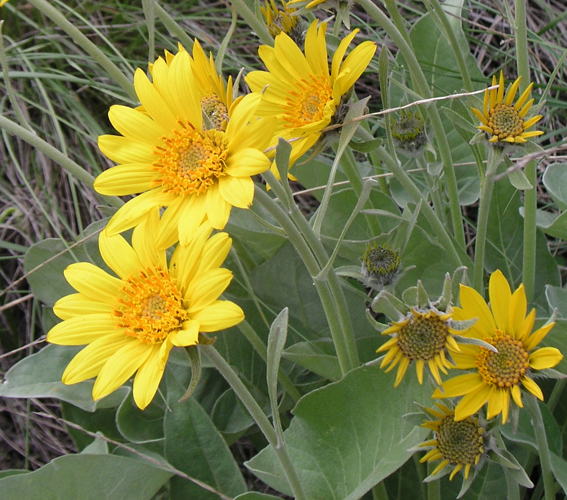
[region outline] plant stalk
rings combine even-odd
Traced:
[[[229,384],[237,396],[244,405],[272,447],[283,470],[296,500],[307,500],[296,471],[290,458],[285,443],[278,447],[278,441],[276,432],[266,416],[252,395],[245,386],[231,367],[212,345],[204,345],[200,344],[199,347],[208,359],[217,369]]]

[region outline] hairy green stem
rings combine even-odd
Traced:
[[[125,92],[134,102],[138,102],[139,100],[134,89],[132,78],[127,76],[93,43],[78,29],[69,21],[65,17],[61,12],[45,0],[28,0],[32,5],[50,19],[71,37],[75,43],[89,54]]]
[[[463,251],[466,247],[466,243],[458,194],[457,181],[448,140],[437,109],[433,103],[425,107],[435,134],[435,139],[438,146],[444,170],[453,230],[457,243]],[[426,79],[413,50],[397,27],[391,22],[373,0],[359,0],[358,2],[366,11],[391,38],[395,42],[405,59],[417,92],[424,98],[431,98],[432,94]]]
[[[363,181],[356,165],[356,161],[352,149],[347,147],[341,158],[340,163],[350,183],[350,185],[356,197],[359,198],[362,192]],[[380,234],[381,230],[378,222],[375,216],[365,214],[366,221],[370,229],[371,233],[375,236]],[[366,201],[366,208],[373,208],[371,200]]]
[[[444,226],[432,208],[424,198],[421,192],[403,169],[388,153],[382,146],[376,151],[379,157],[413,199],[415,203],[422,201],[421,209],[424,215],[431,226],[440,243],[447,253],[449,257],[451,264],[455,268],[468,264],[468,259],[464,253],[461,257],[452,240]]]
[[[553,412],[562,395],[564,390],[567,383],[567,379],[561,379],[557,380],[550,396],[548,400],[547,405],[550,411]]]
[[[549,448],[542,416],[538,401],[532,394],[528,394],[525,400],[525,406],[531,417],[536,437],[536,441],[540,459],[541,473],[543,480],[545,492],[544,500],[555,500],[555,494],[554,481],[551,466],[551,457]]]
[[[23,127],[0,115],[0,129],[4,130],[11,134],[15,135],[41,152],[58,164],[73,177],[82,182],[93,190],[94,177],[83,168],[58,150],[36,135]],[[108,204],[116,208],[119,208],[125,203],[117,197],[109,197],[100,195]]]
[[[278,441],[276,432],[261,408],[248,390],[231,367],[212,345],[199,345],[199,347],[208,359],[217,369],[229,384],[237,396],[244,405],[272,447],[279,462],[284,472],[296,500],[308,500],[304,492],[284,442],[278,446]]]
[[[347,338],[343,332],[343,323],[339,316],[338,305],[335,301],[330,289],[330,282],[313,280],[323,306],[328,323],[342,373],[344,374],[358,365],[352,358],[352,347],[348,346]],[[323,267],[314,256],[304,237],[287,214],[264,192],[256,186],[255,195],[255,201],[262,205],[278,222],[283,229],[301,257],[308,271],[312,277],[317,276]],[[335,272],[329,272],[329,279],[333,276]]]
[[[491,144],[489,147],[489,152],[487,168],[483,183],[481,189],[477,225],[477,229],[475,247],[475,257],[473,279],[473,288],[484,297],[484,260],[489,213],[496,170],[501,161],[503,153],[503,148]]]
[[[525,174],[533,189],[524,191],[524,224],[522,278],[528,302],[534,299],[536,255],[536,234],[537,184],[537,174],[535,161],[530,161],[525,167]],[[520,85],[520,92],[525,91],[530,83],[529,63],[527,39],[526,16],[526,0],[515,0],[515,36],[518,74],[521,78]]]
[[[267,357],[267,349],[264,342],[248,322],[245,320],[237,325],[237,327],[250,343],[263,360],[266,361]],[[288,395],[292,398],[295,403],[301,398],[301,394],[287,375],[280,367],[278,373],[278,379],[286,391]]]

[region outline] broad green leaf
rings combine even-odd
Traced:
[[[342,380],[310,393],[302,398],[292,412],[295,416],[284,435],[291,459],[295,466],[308,498],[322,498],[329,500],[358,499],[375,485],[400,467],[411,455],[407,450],[421,442],[427,434],[427,430],[409,425],[401,418],[405,414],[416,410],[414,403],[430,404],[431,387],[418,385],[409,372],[396,390],[393,386],[394,375],[385,373],[375,366],[362,366],[348,373]],[[271,447],[267,447],[246,464],[259,478],[282,493],[291,494],[283,473]]]
[[[59,457],[36,471],[25,474],[14,475],[0,479],[0,488],[2,500],[110,500],[123,500],[127,499],[150,500],[164,483],[171,477],[171,473],[142,461],[124,457],[109,455],[80,454]]]
[[[24,258],[24,269],[27,275],[27,280],[35,297],[52,308],[57,299],[76,291],[66,282],[63,272],[68,265],[77,262],[92,262],[101,267],[105,267],[98,250],[98,232],[109,222],[105,219],[92,224],[77,238],[81,243],[74,245],[64,242],[59,239],[46,239],[30,247]]]
[[[61,382],[61,377],[66,366],[80,349],[74,346],[64,346],[48,345],[39,352],[21,360],[6,373],[4,382],[0,386],[0,396],[23,398],[38,398],[49,397],[66,401],[86,411],[93,411],[98,408],[110,408],[118,406],[128,392],[129,388],[123,387],[95,403],[92,398],[92,388],[94,384],[93,380],[71,385],[66,385]]]
[[[564,492],[567,493],[567,461],[560,456],[552,452],[551,455],[551,467],[556,480],[561,486]]]
[[[536,225],[546,233],[556,238],[567,239],[567,212],[564,212],[558,215],[542,210],[538,209],[536,213]]]
[[[488,222],[485,266],[486,270],[490,273],[500,269],[509,282],[512,288],[516,288],[520,285],[522,266],[523,230],[524,222],[520,214],[521,204],[520,193],[504,179],[495,183],[492,196]],[[536,263],[535,302],[546,309],[545,288],[548,284],[556,286],[560,284],[560,279],[557,264],[549,251],[546,240],[542,233],[538,231],[536,243]]]
[[[323,339],[318,341],[304,342],[297,343],[284,350],[283,357],[308,369],[326,379],[333,381],[341,380],[342,374],[334,346],[331,339]]]
[[[262,493],[254,492],[247,492],[242,495],[238,495],[240,496],[234,498],[234,500],[280,500],[281,497],[277,497],[270,495]]]
[[[164,426],[165,438],[165,458],[175,467],[190,476],[205,482],[217,490],[230,496],[236,496],[246,491],[246,486],[239,469],[229,449],[207,414],[193,397],[180,403],[178,401],[185,392],[184,382],[176,379],[174,371],[166,368],[167,386],[167,401],[169,409],[165,414]],[[218,496],[183,478],[176,477],[171,480],[171,499],[217,500]]]
[[[561,210],[567,210],[567,164],[563,163],[554,163],[546,167],[542,180],[542,181],[548,192],[553,198]]]
[[[287,241],[286,237],[275,233],[259,222],[250,214],[248,210],[233,209],[226,230],[234,240],[236,240],[246,246],[251,251],[251,255],[256,265],[260,264],[274,255],[279,248]],[[254,212],[259,214],[259,216],[271,223],[276,224],[272,218],[260,205],[256,204],[253,208]]]
[[[147,408],[141,410],[138,408],[133,399],[131,392],[124,400],[120,406],[116,415],[116,421],[118,429],[124,438],[130,442],[135,443],[144,443],[163,439],[164,435],[163,430],[164,409],[161,402],[161,398],[157,395]]]
[[[520,411],[518,428],[515,433],[511,421],[501,427],[501,431],[504,436],[511,441],[519,443],[530,447],[531,450],[538,454],[537,445],[534,428],[528,411]],[[539,403],[540,410],[541,410],[547,438],[549,447],[551,452],[561,455],[562,453],[563,444],[561,431],[553,415],[545,404]]]
[[[242,409],[236,396],[232,389],[227,389],[217,400],[213,408],[211,417],[214,424],[218,430],[224,434],[240,434],[252,426],[254,422],[246,411]]]
[[[558,316],[567,319],[567,289],[555,286],[547,286],[545,292],[550,309],[550,313],[556,308]]]

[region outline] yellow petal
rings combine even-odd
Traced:
[[[194,314],[216,301],[228,286],[232,278],[232,273],[229,269],[219,268],[217,269],[211,269],[205,273],[195,276],[188,287],[184,298],[189,301],[188,311],[192,318]]]
[[[244,313],[240,307],[232,302],[219,300],[193,315],[191,319],[200,322],[200,332],[213,332],[232,327],[241,322],[244,318]]]
[[[254,183],[250,177],[240,177],[224,176],[219,179],[219,191],[222,198],[230,205],[243,209],[248,209],[252,203],[254,195]]]
[[[395,381],[394,383],[394,387],[398,386],[402,380],[406,372],[409,365],[409,359],[405,356],[401,358],[398,368]]]
[[[174,346],[184,347],[197,344],[200,325],[198,321],[190,320],[183,323],[183,329],[182,329],[170,335],[169,339]]]
[[[110,305],[114,305],[118,293],[122,286],[122,281],[110,275],[98,267],[90,263],[84,262],[72,264],[65,269],[64,276],[72,287],[92,300],[99,301]]]
[[[528,377],[526,375],[521,381],[523,385],[528,391],[534,395],[539,399],[542,401],[544,400],[543,394],[541,390],[537,384],[532,380]]]
[[[92,299],[80,293],[64,296],[56,302],[53,308],[53,312],[61,319],[65,320],[75,316],[85,315],[98,313],[110,315],[112,308],[109,304]]]
[[[154,344],[147,359],[139,368],[134,379],[133,386],[133,398],[139,408],[143,410],[151,403],[159,386],[166,365],[163,361],[163,353],[160,344]],[[171,344],[167,343],[170,347],[167,351],[166,356],[171,348]]]
[[[138,68],[135,73],[134,78],[134,87],[142,105],[149,115],[164,128],[172,132],[178,128],[177,118],[173,113],[168,104],[159,93],[155,87],[151,84],[146,75],[142,70]]]
[[[134,275],[138,275],[139,271],[145,269],[133,249],[122,236],[118,235],[109,236],[104,230],[99,237],[99,247],[102,257],[105,262],[121,279],[125,280]]]
[[[498,329],[503,332],[509,334],[511,333],[509,320],[510,316],[510,311],[511,291],[508,283],[502,272],[498,270],[493,272],[489,281],[489,293],[492,312]]]
[[[507,105],[511,105],[517,92],[521,78],[522,77],[518,77],[509,88],[507,92],[505,101],[503,102]]]
[[[157,145],[162,143],[161,137],[170,134],[172,131],[164,127],[139,111],[125,106],[115,105],[110,107],[108,115],[110,121],[115,129],[124,136],[140,141],[144,142],[152,146]]]
[[[93,387],[93,399],[98,400],[113,392],[125,383],[146,360],[152,351],[152,346],[136,341],[127,344],[114,353],[107,361],[102,368]]]
[[[220,267],[226,258],[231,248],[232,240],[227,233],[220,232],[217,233],[207,240],[203,248],[202,258],[198,269],[199,273],[207,271],[209,269]]]
[[[92,342],[78,353],[71,361],[65,370],[62,376],[62,382],[69,385],[81,382],[97,376],[105,363],[118,350],[131,342],[137,341],[121,333],[115,333],[107,335]]]
[[[455,409],[455,421],[460,421],[477,412],[487,401],[489,397],[490,387],[483,383],[478,389],[464,396]]]
[[[551,347],[545,347],[536,350],[530,354],[529,359],[529,364],[532,369],[540,370],[552,368],[556,366],[563,358],[563,356],[559,350],[555,348]]]
[[[159,209],[156,207],[149,211],[147,217],[139,224],[135,227],[132,236],[132,247],[138,257],[143,269],[159,267],[164,270],[167,269],[167,262],[165,250],[158,250],[156,243],[157,235],[157,228],[160,222]]]
[[[115,162],[121,164],[146,164],[150,165],[157,159],[153,153],[154,149],[152,145],[130,138],[112,135],[103,135],[98,137],[98,145],[103,154]],[[95,191],[97,188],[97,180],[95,180]]]
[[[97,313],[80,316],[76,316],[57,324],[48,332],[47,337],[48,342],[60,345],[81,345],[88,344],[104,336],[117,333],[117,323],[110,315],[106,314]]]
[[[520,339],[521,326],[526,316],[527,310],[527,300],[523,284],[521,284],[513,294],[510,303],[509,315],[510,335],[511,333],[515,339]]]
[[[545,337],[547,334],[553,327],[556,323],[551,323],[537,330],[524,341],[524,346],[526,350],[530,351],[536,347]]]
[[[443,383],[442,388],[436,388],[432,396],[434,398],[442,398],[463,396],[464,395],[477,390],[477,389],[485,384],[481,376],[477,373],[471,373],[458,376]]]
[[[156,172],[150,169],[150,164],[138,163],[133,164],[123,164],[109,169],[101,173],[95,180],[95,188],[98,193],[111,196],[122,196],[141,193],[149,190],[153,188],[153,181],[156,176]]]
[[[496,324],[493,315],[481,295],[474,289],[460,284],[460,299],[463,311],[465,312],[469,319],[477,317],[478,319],[477,323],[473,327],[475,330],[484,332],[484,335],[492,335],[496,328]]]
[[[226,201],[224,197],[220,193],[218,182],[209,187],[206,193],[205,198],[207,217],[209,222],[213,228],[220,230],[224,228],[229,218],[232,205]]]
[[[507,391],[496,387],[492,387],[489,393],[488,400],[487,419],[491,419],[502,412],[504,407],[505,397],[504,395]]]

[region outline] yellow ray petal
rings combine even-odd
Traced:
[[[236,325],[244,319],[244,313],[241,308],[232,302],[219,300],[192,316],[192,319],[200,323],[200,331],[205,333],[219,331]]]
[[[526,376],[521,381],[523,385],[526,389],[527,390],[534,395],[539,399],[542,401],[544,400],[543,394],[540,388],[539,387],[533,380]]]
[[[152,351],[152,346],[137,341],[128,343],[113,354],[107,361],[102,368],[93,387],[92,395],[94,400],[98,400],[113,392],[125,383],[146,360]]]
[[[110,122],[117,131],[124,136],[146,143],[151,146],[157,145],[162,143],[161,137],[165,135],[169,135],[171,131],[138,110],[119,105],[115,105],[110,107],[108,115]]]
[[[510,310],[511,292],[509,284],[503,274],[498,270],[493,272],[489,281],[489,292],[491,308],[497,327],[500,331],[510,334],[511,332],[509,318],[510,320]]]
[[[489,397],[490,389],[486,384],[482,384],[478,389],[464,396],[455,409],[455,421],[460,421],[477,412],[487,401]]]
[[[103,270],[92,264],[84,262],[72,264],[65,269],[64,274],[65,278],[74,289],[91,299],[113,305],[117,295],[122,286],[122,281],[110,275]]]
[[[149,190],[153,188],[153,183],[156,176],[156,172],[150,169],[150,164],[136,163],[134,164],[123,164],[109,169],[101,173],[96,179],[96,191],[102,194],[112,196],[122,196],[141,193]]]
[[[215,183],[207,189],[205,201],[207,216],[209,222],[213,228],[220,230],[224,228],[229,218],[232,205],[226,201],[224,197],[220,193],[219,184]]]
[[[247,209],[252,203],[254,196],[254,183],[250,177],[240,177],[226,176],[219,179],[219,191],[222,198],[230,205],[243,209]]]
[[[56,302],[53,308],[53,312],[61,319],[65,320],[75,316],[100,313],[110,316],[112,308],[110,304],[98,301],[88,297],[86,295],[79,293],[75,293],[63,297]]]
[[[529,359],[529,364],[532,369],[540,370],[552,368],[556,366],[563,358],[563,356],[559,350],[555,348],[551,347],[544,347],[537,350],[530,354]]]
[[[151,403],[156,393],[164,372],[165,364],[162,360],[163,353],[160,353],[161,344],[154,344],[147,359],[139,368],[135,376],[133,384],[133,398],[139,408],[143,410]]]
[[[485,384],[481,376],[477,373],[471,373],[458,376],[443,383],[442,390],[440,388],[436,388],[432,396],[434,398],[458,397],[475,391]]]
[[[493,316],[485,301],[477,291],[467,286],[460,284],[460,299],[462,306],[462,308],[469,316],[468,320],[478,316],[478,320],[473,329],[481,331],[486,335],[491,335],[497,327]]]
[[[509,317],[510,332],[515,339],[520,339],[521,326],[526,316],[527,310],[527,300],[523,284],[521,284],[513,294],[510,302]]]
[[[108,236],[104,230],[99,237],[99,248],[102,257],[105,262],[121,279],[125,280],[133,275],[137,275],[139,271],[146,268],[140,261],[137,254],[121,235]]]
[[[185,293],[185,298],[189,303],[188,311],[191,316],[216,301],[228,286],[232,278],[232,273],[229,269],[219,268],[217,269],[211,269],[205,273],[196,275],[191,282]]]
[[[117,333],[117,328],[116,321],[110,315],[106,314],[97,313],[80,316],[76,316],[55,325],[47,334],[47,341],[54,344],[63,345],[81,345],[88,344],[104,336]]]

